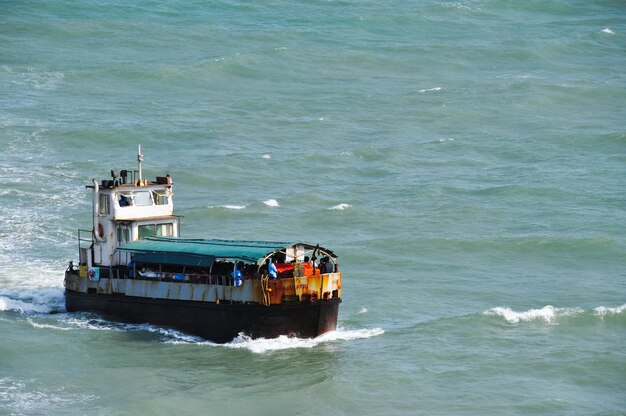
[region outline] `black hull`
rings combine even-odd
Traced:
[[[138,323],[147,323],[174,328],[219,343],[229,342],[241,333],[257,338],[273,338],[283,335],[291,335],[304,338],[312,338],[336,329],[340,299],[333,299],[309,303],[297,302],[271,305],[214,303],[131,297],[120,295],[107,295],[89,294],[67,290],[64,293],[67,312],[86,311],[93,311],[123,322]]]

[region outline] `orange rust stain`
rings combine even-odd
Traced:
[[[281,303],[284,297],[296,295],[301,301],[303,296],[317,295],[337,291],[340,298],[341,286],[341,280],[342,276],[339,272],[328,275],[323,275],[301,276],[294,278],[286,278],[269,281],[271,304]]]

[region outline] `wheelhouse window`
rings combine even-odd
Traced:
[[[169,237],[173,236],[173,224],[169,223],[165,224],[153,224],[139,225],[138,227],[139,239],[143,239],[148,237],[157,236],[162,236]]]
[[[108,194],[101,193],[99,196],[99,214],[106,215],[110,214],[110,199]]]
[[[134,192],[134,202],[136,206],[148,206],[152,205],[152,202],[151,193],[147,191],[141,191],[139,192]]]
[[[118,203],[120,207],[133,206],[149,206],[153,205],[153,199],[152,192],[148,191],[139,191],[137,192],[120,192],[117,196]]]
[[[133,198],[131,193],[119,193],[118,196],[117,200],[120,207],[124,207],[131,206],[133,203]]]
[[[165,191],[159,191],[153,191],[153,195],[155,204],[158,205],[167,205],[169,201],[169,197]]]

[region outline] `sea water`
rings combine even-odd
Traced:
[[[251,415],[626,415],[626,7],[622,1],[533,1],[473,0],[450,2],[320,0],[75,2],[57,1],[0,2],[0,415]],[[182,215],[183,237],[265,240],[301,240],[335,250],[344,278],[338,330],[314,339],[281,338],[253,340],[242,336],[222,346],[169,329],[108,321],[95,314],[64,311],[63,273],[69,261],[77,261],[77,229],[90,229],[90,180],[107,178],[111,169],[135,169],[137,144],[143,145],[145,176],[172,174],[176,212]]]

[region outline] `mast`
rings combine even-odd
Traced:
[[[143,183],[142,178],[142,169],[143,155],[141,152],[141,144],[138,144],[138,156],[137,154],[138,166],[139,183],[140,185]]]

